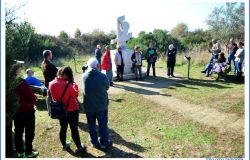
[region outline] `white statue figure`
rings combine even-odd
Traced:
[[[111,40],[111,44],[117,43],[118,46],[121,46],[122,49],[125,49],[126,47],[126,41],[127,41],[132,37],[132,33],[128,33],[129,28],[129,24],[126,20],[125,22],[125,16],[121,16],[117,18],[117,38],[113,40]]]
[[[125,16],[121,16],[117,18],[117,38],[112,40],[111,39],[111,44],[113,44],[117,43],[117,46],[120,46],[122,50],[122,53],[124,65],[124,70],[123,79],[133,79],[135,76],[131,69],[132,65],[131,57],[134,51],[126,48],[126,42],[132,37],[132,33],[128,33],[129,28],[129,24],[126,20],[125,22]],[[112,67],[113,73],[114,77],[113,75],[114,80],[116,79],[117,71],[116,65],[114,65],[115,63],[115,55],[117,52],[116,48],[115,50],[111,50]]]

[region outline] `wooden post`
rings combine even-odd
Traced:
[[[190,78],[190,57],[188,60],[188,81]]]
[[[190,63],[191,57],[189,56],[185,56],[185,59],[189,60],[188,61],[188,80],[190,80]]]
[[[74,59],[75,71],[77,74],[77,70],[76,63],[75,56],[72,58]]]

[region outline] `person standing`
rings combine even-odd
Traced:
[[[100,44],[97,44],[95,51],[95,56],[101,66],[101,62],[102,54],[101,49],[102,49]]]
[[[174,46],[173,44],[170,44],[167,51],[166,55],[167,63],[167,75],[169,79],[171,77],[169,76],[175,77],[173,73],[174,73],[174,69],[176,61],[176,58],[177,50]]]
[[[139,46],[135,46],[134,50],[134,54],[133,52],[131,59],[135,67],[135,72],[136,82],[138,79],[138,71],[139,73],[140,80],[143,80],[141,72],[142,60],[142,56],[141,51]]]
[[[232,39],[231,37],[230,42],[227,48],[228,50],[228,58],[227,56],[228,60],[228,61],[231,67],[231,61],[233,61],[234,67],[234,72],[236,75],[236,68],[237,68],[234,59],[235,61],[235,56],[234,56],[236,52],[238,49],[238,47],[233,38]]]
[[[90,141],[92,145],[92,147],[104,149],[105,149],[113,144],[112,143],[109,138],[108,119],[108,95],[107,91],[109,88],[109,83],[108,79],[106,75],[100,72],[100,65],[96,59],[92,58],[87,61],[88,68],[82,77],[83,87],[84,106],[86,114],[88,126],[90,137]],[[98,134],[96,128],[96,120],[98,121],[100,141],[98,141]]]
[[[153,70],[153,74],[154,78],[156,76],[155,71],[155,65],[157,58],[157,53],[155,48],[153,44],[151,43],[150,42],[149,47],[147,50],[147,64],[148,62],[147,71],[147,76],[149,76],[151,65],[152,65]]]
[[[122,52],[121,48],[119,45],[118,50],[115,55],[115,61],[117,72],[117,81],[123,81],[124,66],[124,64]]]
[[[216,59],[218,59],[218,55],[221,51],[221,47],[220,44],[217,39],[212,39],[212,47],[213,48],[209,49],[209,51],[211,54],[211,58],[209,62],[211,62]]]
[[[56,75],[57,77],[57,72],[58,70],[52,62],[51,64],[52,56],[52,52],[49,50],[44,50],[43,53],[43,57],[44,59],[41,65],[41,68],[44,76],[45,82],[44,84],[47,89],[49,85],[49,81],[50,82],[55,79]],[[48,90],[47,94],[46,101],[47,108],[49,108],[49,104],[51,100],[50,92]]]
[[[112,81],[113,77],[112,66],[112,62],[110,52],[110,47],[108,46],[106,46],[105,49],[106,50],[103,56],[102,65],[102,71],[103,69],[106,73],[106,77],[107,76],[110,83],[110,86],[113,86],[113,82]]]
[[[39,153],[37,151],[33,151],[33,145],[32,145],[35,135],[35,106],[34,106],[37,100],[37,98],[24,79],[21,78],[22,65],[18,64],[17,64],[15,65],[14,65],[11,72],[15,72],[16,74],[16,79],[19,83],[17,87],[15,89],[15,93],[18,98],[18,101],[19,107],[17,111],[14,116],[15,136],[14,135],[16,149],[18,158],[32,158],[37,157]],[[23,135],[25,131],[25,141],[23,141]],[[23,142],[24,144],[25,142],[25,148],[24,146]]]
[[[67,151],[70,147],[70,142],[66,142],[66,136],[68,125],[70,126],[72,138],[77,147],[75,151],[76,154],[80,154],[86,150],[86,147],[80,142],[80,138],[78,130],[79,116],[79,106],[77,102],[78,92],[79,94],[78,86],[74,81],[72,69],[69,67],[62,67],[62,68],[58,70],[57,76],[54,80],[49,83],[49,89],[51,96],[54,101],[58,101],[60,99],[63,92],[66,87],[65,95],[62,98],[62,102],[64,105],[64,109],[67,110],[67,116],[59,119],[60,125],[60,140],[63,147],[64,148],[62,149]]]
[[[52,52],[49,50],[44,50],[43,53],[43,57],[44,59],[41,65],[41,67],[45,80],[45,86],[48,88],[49,81],[50,82],[56,77],[57,73],[57,69],[53,63],[51,63],[52,57]]]
[[[245,54],[244,44],[243,42],[239,42],[239,48],[236,52],[234,56],[235,56],[235,62],[237,74],[237,77],[242,75],[242,64],[244,60]]]

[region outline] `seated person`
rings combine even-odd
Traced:
[[[215,58],[210,61],[211,62],[207,64],[205,68],[202,72],[203,73],[205,73],[207,77],[213,73],[211,72],[215,72],[217,73],[221,72],[221,66],[224,66],[223,62],[224,64],[226,61],[226,60],[225,56],[223,52],[219,52],[221,53],[218,53],[218,57]]]
[[[26,77],[25,79],[28,85],[33,86],[37,86],[35,87],[31,87],[32,90],[37,93],[38,91],[38,93],[44,95],[42,96],[46,96],[47,92],[47,88],[44,86],[44,82],[43,84],[42,81],[35,77],[34,76],[34,71],[32,69],[28,68],[26,71],[27,76]],[[36,88],[37,87],[39,88]]]
[[[224,53],[222,52],[220,53],[219,53],[218,57],[218,61],[214,64],[213,71],[214,72],[218,74],[218,76],[216,80],[217,80],[221,77],[224,78],[225,81],[226,75],[229,71],[230,71],[231,67],[229,63],[226,63],[226,59]]]
[[[203,71],[200,72],[203,73],[206,75],[207,78],[210,74],[211,76],[212,70],[214,67],[214,65],[217,61],[217,59],[210,59],[212,60],[208,63]]]
[[[28,84],[28,85],[32,85],[40,87],[40,86],[44,85],[40,80],[35,77],[34,76],[34,71],[32,69],[28,68],[26,71],[27,77],[25,79]]]

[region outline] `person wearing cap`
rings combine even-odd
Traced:
[[[22,77],[21,79],[22,68],[22,64],[17,63],[13,65],[10,71],[10,74],[13,79],[10,83],[8,89],[7,96],[14,96],[18,98],[16,103],[18,104],[13,117],[15,129],[14,130],[15,134],[14,135],[15,145],[17,153],[17,157],[20,158],[32,158],[37,157],[39,153],[37,151],[33,151],[33,143],[32,145],[35,135],[35,104],[37,100],[37,98],[27,83]],[[8,97],[7,98],[7,104],[13,104],[10,106],[6,106],[6,114],[9,115],[8,111],[10,110],[9,107],[16,107],[15,102],[8,102]],[[23,140],[23,137],[25,137],[25,140]],[[8,140],[8,137],[5,138]],[[8,145],[12,145],[11,143]],[[8,136],[9,134],[5,135]]]
[[[167,65],[167,75],[170,79],[170,76],[175,77],[173,73],[174,73],[174,69],[176,61],[176,57],[177,51],[173,44],[170,44],[166,53]]]
[[[95,51],[95,56],[101,66],[101,62],[102,54],[101,49],[102,49],[100,44],[97,44]]]
[[[114,60],[116,65],[117,73],[117,81],[123,81],[124,65],[123,57],[121,48],[122,47],[118,46],[117,51],[115,54],[115,60]]]
[[[100,71],[100,65],[96,59],[97,58],[92,58],[87,61],[88,68],[84,74],[82,76],[83,87],[84,109],[85,109],[88,126],[90,136],[90,140],[92,147],[104,149],[105,149],[113,144],[112,143],[109,138],[108,119],[108,95],[107,91],[109,88],[109,81],[106,75],[101,72]],[[99,131],[100,141],[98,141],[98,135],[96,127],[96,120],[98,121]]]
[[[135,67],[135,72],[136,82],[138,79],[138,71],[139,73],[140,80],[143,80],[141,72],[142,60],[142,54],[140,48],[140,46],[135,46],[134,51],[134,52],[131,57],[131,59]]]
[[[43,84],[38,78],[34,77],[34,71],[32,69],[28,68],[26,71],[26,78],[25,79],[28,84],[28,85],[32,85],[40,87],[44,85]]]
[[[106,72],[106,76],[107,76],[110,83],[110,86],[113,86],[113,82],[112,81],[113,77],[112,68],[112,64],[110,52],[110,47],[108,46],[106,46],[105,49],[106,50],[103,56],[102,63],[102,70]]]

